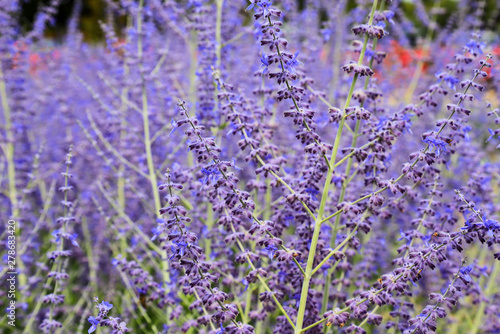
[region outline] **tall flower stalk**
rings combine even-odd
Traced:
[[[16,262],[13,258],[13,229],[0,229],[0,245],[10,250],[0,265],[0,273],[18,272],[17,281],[1,292],[0,306],[7,310],[0,323],[0,332],[12,333],[12,322],[25,333],[36,331],[57,334],[64,332],[257,334],[280,333],[285,334],[339,332],[363,334],[378,332],[415,334],[441,332],[450,318],[449,333],[500,331],[498,298],[500,222],[498,217],[500,121],[497,96],[499,84],[493,24],[483,18],[494,15],[486,1],[463,1],[452,10],[442,2],[427,7],[422,0],[352,2],[251,0],[246,2],[193,0],[105,0],[104,20],[96,25],[104,40],[91,42],[78,28],[92,26],[78,0],[65,29],[54,29],[68,5],[56,0],[39,8],[32,27],[18,18],[29,5],[0,0],[0,150],[0,211],[16,222]],[[59,161],[72,143],[61,178]],[[17,296],[15,311],[8,305]],[[51,41],[57,30],[57,44]]]
[[[302,287],[299,308],[297,316],[295,332],[297,334],[302,332],[307,299],[308,298],[309,286],[312,275],[313,266],[315,258],[317,245],[320,234],[320,228],[324,214],[327,199],[329,198],[329,193],[334,170],[332,166],[336,161],[342,135],[342,131],[346,120],[346,110],[350,105],[352,97],[360,72],[355,71],[355,73],[344,105],[342,118],[341,118],[333,146],[333,149],[328,164],[329,168],[325,180],[325,184],[321,196],[320,205],[317,214],[317,218],[314,224],[314,230],[309,251],[303,284]],[[362,66],[369,38],[369,34],[366,34],[360,54],[357,62],[358,68]],[[372,6],[370,18],[367,25],[372,26],[375,10],[376,10],[378,1],[375,0]]]

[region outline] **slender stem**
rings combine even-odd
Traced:
[[[264,211],[263,217],[266,222],[271,219],[272,212],[271,211],[271,206],[273,205],[272,200],[272,189],[270,185],[270,180],[266,179],[267,188],[266,190],[265,199],[266,207]],[[258,321],[255,327],[255,333],[264,333],[263,328],[267,328],[267,324],[268,318],[263,321]],[[263,303],[259,298],[257,304],[257,310],[263,310]],[[257,291],[259,295],[264,292],[264,287],[260,284]],[[263,260],[261,264],[264,268],[267,263]]]
[[[144,142],[150,182],[154,200],[156,215],[158,219],[161,215],[160,214],[161,204],[159,194],[157,181],[151,147],[151,142],[148,109],[148,101],[146,87],[146,83],[143,68],[143,52],[142,29],[142,19],[144,3],[144,0],[140,0],[137,18],[137,48],[139,63],[139,70],[141,79],[142,93],[142,112],[143,124]]]
[[[152,242],[148,236],[135,224],[129,216],[125,213],[124,208],[120,207],[111,197],[104,188],[102,184],[98,183],[97,185],[104,197],[111,206],[125,221],[143,240],[151,249],[155,251],[159,254],[163,253],[162,249]]]
[[[306,274],[303,281],[295,331],[296,334],[301,333],[304,319],[309,288],[318,241],[319,240],[321,221],[323,216],[327,198],[329,198],[329,190],[333,174],[333,167],[330,166],[335,163],[336,157],[340,143],[342,129],[345,122],[345,116],[342,117],[334,144],[332,155],[327,165],[329,166],[321,199],[320,206],[318,210],[317,218],[315,221],[313,234],[306,267]],[[357,72],[354,76],[344,108],[344,114],[346,109],[350,104],[350,103],[356,82],[358,78]],[[358,64],[361,64],[365,53],[368,41],[368,36],[366,36],[363,45]],[[377,6],[378,0],[374,0],[369,21],[370,25],[373,21],[374,13]]]
[[[260,274],[257,274],[257,278],[258,278],[262,285],[268,292],[272,293],[272,297],[276,304],[288,321],[291,326],[295,329],[295,326],[293,322],[286,311],[276,297],[274,293],[267,284]],[[254,271],[257,270],[253,263],[248,254],[247,255],[247,260],[250,266]],[[236,239],[238,245],[241,251],[241,252],[245,252],[245,250],[239,239]],[[236,231],[233,225],[231,223],[231,225],[233,232],[237,232]]]
[[[490,275],[488,283],[486,288],[484,292],[484,297],[488,297],[492,295],[494,288],[498,287],[497,280],[498,275],[500,271],[500,261],[495,261],[492,272]],[[477,309],[476,315],[474,321],[472,329],[468,332],[471,334],[476,334],[479,330],[483,324],[483,319],[484,313],[487,303],[483,300]]]
[[[371,197],[373,195],[383,192],[389,188],[388,186],[385,186],[370,194],[364,196],[350,203],[352,204],[356,204],[366,199]],[[482,64],[478,71],[473,77],[471,81],[464,90],[463,95],[467,94],[468,91],[472,85],[472,84],[484,67],[486,65]],[[343,212],[343,210],[339,210],[320,221],[321,224],[335,217]],[[405,177],[408,173],[408,172],[400,174],[391,184],[395,184]],[[438,135],[444,130],[448,123],[449,122],[445,122],[440,128],[436,135]],[[456,107],[450,114],[447,119],[449,121],[453,117],[456,112]],[[428,143],[424,149],[423,149],[422,153],[427,153],[431,146]],[[415,167],[419,161],[417,158],[411,165],[410,168],[411,169]],[[463,96],[457,104],[457,107],[461,105],[464,100]],[[489,53],[486,58],[487,60],[491,59],[491,55]]]
[[[69,167],[71,163],[72,150],[72,146],[70,148],[66,162],[66,170],[64,176],[64,205],[63,203],[64,208],[64,212],[63,217],[66,218],[68,217],[68,207],[66,204],[68,200],[68,189]],[[58,248],[59,252],[64,250],[64,242],[65,238],[64,236],[66,232],[66,221],[63,219],[60,234],[60,242]],[[59,274],[61,271],[62,261],[61,257],[57,262],[56,269],[56,274]],[[53,294],[57,294],[59,279],[54,277],[55,282],[53,290]],[[51,304],[49,315],[49,320],[52,320],[53,314],[54,304]]]
[[[125,138],[127,133],[126,130],[126,125],[124,119],[126,119],[127,114],[128,90],[128,86],[124,85],[120,96],[121,100],[121,109],[122,117],[120,135],[119,141],[123,146]],[[125,207],[125,179],[124,175],[125,171],[125,166],[122,162],[119,167],[117,185],[117,190],[118,202],[121,207]],[[124,73],[124,77],[128,77],[129,73],[129,68],[126,61],[124,61],[123,69]],[[130,27],[132,24],[132,19],[131,15],[127,15],[127,27]],[[130,43],[129,42],[129,35],[127,34],[126,44]]]
[[[275,171],[270,170],[269,172],[282,184],[293,194],[297,194],[296,193],[287,182],[274,172]],[[316,220],[314,213],[310,209],[306,203],[301,200],[300,201],[304,208],[313,219]],[[248,134],[245,128],[243,126],[240,131],[243,135],[246,140],[250,140]],[[216,81],[220,84],[220,75],[218,71],[214,71],[214,76]],[[264,160],[258,155],[254,156],[263,167],[265,164]],[[233,113],[237,113],[234,107],[231,103],[230,108]],[[239,115],[236,119],[240,125],[243,123]],[[255,150],[254,144],[250,144],[250,147]],[[226,97],[227,101],[230,102],[229,97]],[[227,91],[225,87],[223,91]],[[220,86],[224,87],[221,83]]]
[[[145,173],[140,169],[120,154],[118,150],[114,148],[108,140],[104,136],[97,126],[89,110],[86,110],[87,116],[92,128],[106,148],[121,162],[126,165],[144,178],[148,179],[149,175]],[[78,125],[83,129],[85,128],[80,120],[77,120]]]
[[[221,44],[221,47],[224,47],[233,43],[238,40],[249,32],[250,31],[246,30],[239,33],[235,36]]]
[[[82,227],[84,238],[85,249],[87,254],[87,258],[90,275],[89,274],[92,288],[93,295],[96,295],[98,291],[97,280],[97,273],[98,263],[97,263],[93,253],[94,253],[92,245],[92,240],[89,227],[86,215],[82,219]]]
[[[205,220],[205,224],[207,233],[210,233],[211,230],[215,221],[214,218],[214,213],[213,206],[211,203],[207,203],[207,219]],[[210,258],[210,254],[212,253],[212,243],[211,245],[212,240],[210,237],[206,237],[205,240],[205,253],[208,258]]]
[[[349,176],[352,167],[353,159],[349,158],[346,168],[345,173],[346,181],[343,182],[340,196],[338,202],[339,204],[344,201],[347,188],[348,185],[352,180],[356,173],[355,171],[350,179]],[[331,268],[327,273],[325,280],[323,295],[323,301],[321,310],[322,314],[326,312],[328,302],[329,298],[329,293],[330,285],[332,278],[333,271]],[[330,242],[330,247],[334,247],[340,222],[340,215],[338,215],[335,220],[334,226],[332,232]],[[356,122],[355,127],[353,134],[351,143],[351,147],[356,147],[360,129],[361,124],[361,120],[358,119]],[[370,80],[370,76],[366,76],[363,89],[366,91]],[[374,39],[372,49],[374,51],[378,43],[378,39]],[[369,63],[369,67],[372,68],[374,58],[372,57]],[[337,290],[341,290],[340,289],[342,281],[341,279],[337,287]],[[383,8],[384,4],[383,1],[380,6],[380,10],[384,9]],[[364,100],[359,107],[364,107]],[[348,157],[344,157],[339,163],[345,160]],[[350,153],[354,154],[354,150]]]
[[[369,318],[367,315],[364,320],[357,326],[360,327],[364,326],[367,322]],[[381,306],[377,305],[372,309],[373,310],[369,313],[371,314],[375,314],[378,309]]]
[[[188,122],[193,129],[197,129],[193,123],[190,119],[189,113],[185,106],[185,102],[180,102],[179,105],[183,110],[188,118]],[[302,267],[294,256],[293,260],[296,265],[305,276],[305,273]],[[228,178],[225,171],[218,167],[218,169],[221,174],[223,178],[227,180]],[[252,213],[252,219],[260,225],[264,224]],[[283,244],[279,247],[288,253],[290,252]],[[247,207],[247,203],[246,205],[241,198],[239,200],[242,206],[245,208]],[[266,230],[266,234],[272,238],[275,238],[273,234]],[[219,161],[217,158],[213,158],[214,165],[218,165]],[[209,147],[205,145],[205,150],[206,148],[207,153],[211,154],[211,151]],[[232,187],[232,191],[237,194],[238,190]],[[197,134],[198,138],[202,140],[201,134]]]
[[[334,46],[332,67],[333,73],[331,83],[330,99],[335,104],[337,97],[337,86],[339,85],[339,81],[341,70],[340,66],[342,47],[343,38],[341,38],[342,34],[342,26],[344,22],[344,17],[343,13],[345,9],[346,1],[339,1],[337,5],[337,9],[338,13],[335,19],[335,28],[336,38],[334,38]]]
[[[305,332],[307,330],[315,327],[321,324],[327,320],[327,318],[324,318],[307,327],[302,330],[301,332]],[[400,279],[406,274],[402,273],[393,277],[392,282],[396,282]],[[336,311],[336,315],[341,313],[349,310],[351,306],[348,306],[344,308]],[[458,235],[451,238],[451,241],[463,236],[467,232],[462,231]],[[447,243],[444,243],[439,245],[435,247],[435,251],[439,250],[447,245]],[[383,287],[379,289],[373,294],[377,295],[379,294],[387,288]],[[368,299],[369,298],[364,298],[355,304],[357,305],[357,306],[367,301]],[[429,252],[422,256],[424,260],[428,258],[429,256],[433,254],[433,252]],[[410,270],[414,268],[416,266],[416,262],[409,267]]]
[[[460,266],[458,271],[454,276],[450,284],[449,284],[447,289],[443,295],[443,300],[445,299],[449,292],[451,287],[452,287],[459,276],[459,271],[462,267],[465,262],[465,260],[463,260]],[[422,321],[425,323],[431,316],[432,312],[428,312],[426,316]],[[438,308],[441,303],[442,302],[438,302],[434,305],[433,310],[434,310]],[[418,328],[415,328],[411,333],[411,334],[415,334],[417,332]]]
[[[251,304],[253,292],[254,290],[250,288],[248,288],[246,292],[245,308],[243,313],[242,311],[242,317],[244,322],[247,323],[250,321],[249,316],[250,309],[252,305]]]
[[[198,60],[197,55],[197,42],[198,36],[196,30],[192,29],[189,40],[188,47],[190,57],[189,78],[189,94],[188,92],[190,106],[196,105],[197,99],[197,93],[196,77],[197,79],[196,73]]]
[[[328,260],[346,244],[351,238],[355,235],[359,225],[356,225],[356,226],[346,238],[334,249],[313,269],[310,275],[314,275]]]
[[[419,220],[419,224],[415,230],[419,232],[420,232],[420,228],[422,227],[423,223],[426,219],[427,215],[427,210],[431,208],[434,201],[435,191],[437,187],[438,183],[438,179],[437,176],[434,180],[434,183],[432,191],[432,195],[422,216]],[[409,255],[411,247],[412,247],[416,239],[417,238],[412,238],[412,239],[406,250],[404,257],[406,257]],[[398,320],[396,323],[392,328],[396,334],[400,319],[398,316]],[[399,306],[401,310],[405,301],[404,295]]]
[[[415,90],[420,79],[423,70],[424,62],[424,57],[427,57],[429,54],[431,43],[432,37],[434,32],[437,25],[436,18],[438,10],[436,10],[433,14],[430,22],[422,51],[422,56],[419,60],[411,81],[409,86],[404,96],[405,103],[411,102],[412,97]],[[441,0],[437,0],[435,9],[439,9],[441,4]]]
[[[12,130],[12,126],[11,111],[8,99],[5,78],[3,71],[2,64],[0,61],[0,95],[5,123],[4,127],[6,134],[6,144],[5,153],[7,162],[7,166],[9,190],[9,198],[11,205],[11,217],[16,218],[18,217],[19,213],[16,182],[16,177],[14,159],[14,134]],[[16,232],[20,229],[16,228]]]
[[[216,69],[220,70],[221,62],[221,50],[222,46],[221,37],[222,15],[222,11],[224,0],[215,0],[216,8],[216,23],[215,30],[216,46],[215,44],[216,50]]]
[[[137,47],[139,71],[141,80],[142,92],[142,111],[143,125],[144,143],[148,169],[149,179],[154,200],[155,214],[157,218],[161,217],[160,211],[161,207],[160,195],[159,194],[158,185],[152,152],[152,145],[150,131],[148,105],[148,100],[146,88],[146,81],[144,76],[143,59],[142,23],[143,15],[144,0],[140,0],[139,4],[139,8],[137,16]],[[167,262],[162,259],[160,263],[162,271],[161,273],[164,282],[169,281],[170,279],[168,270],[169,270],[168,262]],[[165,259],[167,254],[166,250],[159,254],[165,254]]]

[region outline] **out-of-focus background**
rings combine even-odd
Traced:
[[[80,29],[83,33],[86,42],[98,43],[103,39],[103,35],[97,21],[105,19],[107,8],[105,0],[82,0],[82,8],[80,22]],[[47,37],[51,37],[57,40],[59,37],[63,36],[74,5],[77,0],[62,0],[53,26],[49,27],[47,31]],[[491,30],[496,32],[500,32],[500,26],[498,23],[500,19],[500,4],[498,0],[485,0],[486,4],[484,13],[481,19],[482,25],[482,30]],[[441,27],[445,26],[453,14],[457,12],[457,7],[466,6],[470,6],[470,11],[474,11],[479,1],[442,0],[440,2],[441,11],[438,17],[438,23]],[[51,0],[28,0],[22,2],[22,12],[19,18],[21,25],[25,31],[29,31],[33,24],[34,18],[37,11],[41,6],[48,4]],[[428,10],[436,5],[437,0],[404,0],[400,3],[404,13],[414,24],[418,32],[425,34],[425,28],[416,15],[416,1],[422,3]],[[360,1],[350,0],[346,7],[347,11],[357,6]],[[299,4],[299,8],[305,8],[305,2],[311,0],[296,0]],[[117,22],[118,27],[123,26],[125,20]],[[324,13],[324,19],[328,18],[326,8]],[[179,2],[186,2],[190,0],[176,0]]]

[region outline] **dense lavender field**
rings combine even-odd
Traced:
[[[400,1],[308,1],[204,0],[176,1],[167,0],[107,1],[106,20],[100,23],[106,41],[97,46],[84,43],[78,26],[82,2],[76,1],[64,39],[56,41],[45,38],[44,29],[52,24],[60,1],[54,0],[37,13],[33,30],[24,32],[18,24],[21,1],[0,0],[0,59],[1,139],[0,172],[1,248],[0,333],[210,333],[214,334],[309,333],[500,333],[500,160],[499,39],[483,20],[485,1],[461,1],[444,26],[436,24],[443,14],[439,0],[430,8],[415,0],[415,15],[425,29],[423,34],[402,11]]]

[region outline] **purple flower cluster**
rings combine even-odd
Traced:
[[[19,25],[20,2],[0,0],[0,97],[2,111],[0,133],[0,207],[6,219],[16,221],[16,254],[6,253],[0,266],[2,276],[16,268],[16,327],[23,333],[125,333],[288,334],[336,332],[343,333],[499,333],[500,299],[496,288],[500,282],[500,144],[499,69],[495,35],[482,30],[486,1],[461,2],[445,25],[441,1],[426,6],[421,0],[412,1],[413,14],[408,15],[407,2],[378,0],[361,2],[337,1],[333,9],[330,1],[215,1],[106,0],[105,18],[99,25],[104,37],[103,44],[88,44],[78,29],[83,2],[75,1],[65,36],[54,44],[45,33],[61,6],[56,0],[40,8],[31,31],[24,32]],[[7,250],[9,232],[0,228],[0,245]],[[0,291],[0,307],[9,307],[7,291]],[[2,333],[13,333],[13,326],[1,322]],[[63,174],[59,161],[66,155]],[[420,30],[414,19],[425,24]]]
[[[105,301],[100,303],[97,297],[94,298],[95,307],[99,312],[97,317],[91,316],[88,317],[88,321],[91,325],[87,333],[91,333],[95,332],[98,327],[109,327],[112,329],[109,333],[117,334],[121,334],[129,332],[125,322],[118,318],[108,316],[109,311],[113,308],[113,305]]]

